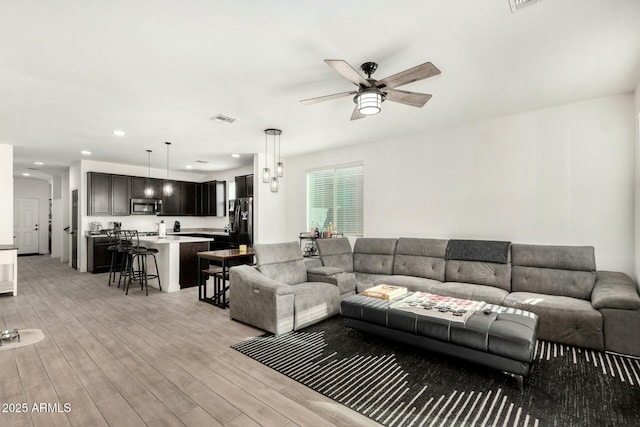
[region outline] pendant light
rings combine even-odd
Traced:
[[[280,147],[281,149],[280,142],[280,136],[282,132],[281,131],[278,135],[278,161],[276,169],[276,175],[279,177],[283,177],[284,167],[284,165],[280,157]]]
[[[263,173],[262,177],[263,183],[269,183],[270,181],[270,170],[268,167],[264,167],[263,169]],[[270,129],[266,129],[268,130],[265,130],[265,166],[268,166],[267,140],[268,139],[267,135],[269,134]]]
[[[283,172],[283,164],[279,160],[279,155],[278,153],[278,161],[276,164],[276,136],[280,136],[282,132],[280,129],[275,129],[271,128],[265,130],[265,165],[268,165],[268,135],[273,136],[273,175],[271,175],[268,167],[263,168],[263,183],[270,183],[270,188],[271,192],[278,192],[279,186],[278,177],[281,177]]]
[[[173,188],[171,183],[169,180],[169,148],[171,144],[170,142],[165,142],[166,146],[167,155],[166,164],[166,179],[165,183],[163,187],[163,193],[167,196],[171,196],[173,193]]]
[[[146,150],[148,154],[148,176],[146,180],[144,193],[146,198],[153,198],[154,194],[154,190],[150,184],[150,155],[152,151],[153,150]]]
[[[271,192],[278,192],[279,184],[276,169],[276,152],[275,141],[275,137],[274,135],[273,154],[274,175],[271,179],[270,188]]]

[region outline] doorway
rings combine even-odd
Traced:
[[[14,199],[14,246],[18,247],[18,255],[31,254],[39,254],[39,212],[40,208],[39,203],[39,199],[29,198],[23,199]]]

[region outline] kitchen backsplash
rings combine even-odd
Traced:
[[[134,229],[140,231],[153,231],[157,230],[157,225],[162,219],[167,225],[167,230],[171,231],[176,220],[180,222],[182,228],[218,228],[222,229],[228,222],[228,217],[200,217],[178,216],[174,217],[168,216],[153,216],[134,215],[130,216],[110,216],[104,217],[92,216],[83,218],[83,231],[89,231],[91,222],[99,222],[103,229],[109,228],[109,223],[115,222],[122,222],[122,229]]]

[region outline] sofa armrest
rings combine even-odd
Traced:
[[[340,268],[327,266],[314,266],[316,267],[307,268],[307,273],[310,274],[325,276],[332,276],[344,272],[344,270]]]
[[[345,273],[342,269],[334,267],[323,266],[310,269],[307,273],[307,280],[310,282],[323,282],[332,284],[338,287],[342,297],[349,295],[354,294],[356,290],[356,282],[354,273]]]
[[[594,308],[599,309],[607,308],[611,309],[636,310],[640,309],[640,297],[632,280],[628,275],[619,272],[601,271],[596,271],[596,281],[591,296],[591,301]]]
[[[294,329],[294,302],[295,296],[292,286],[284,284],[269,278],[250,266],[242,265],[230,268],[229,287],[230,317],[272,333],[277,334],[285,333]]]

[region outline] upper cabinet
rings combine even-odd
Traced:
[[[154,178],[136,177],[131,177],[131,198],[138,199],[162,199],[162,194],[163,180]],[[152,196],[147,196],[145,191],[147,187],[151,188],[153,192]]]
[[[130,215],[131,177],[127,176],[115,175],[100,173],[88,172],[88,216]]]
[[[182,183],[177,181],[169,181],[172,187],[172,194],[170,195],[162,194],[162,215],[169,216],[178,216],[182,215],[181,211],[182,207],[182,201],[181,203],[182,195]]]
[[[196,183],[190,182],[182,182],[181,185],[182,189],[181,196],[181,215],[186,215],[191,216],[196,215]]]
[[[111,175],[107,174],[88,172],[88,212],[87,211],[88,216],[106,216],[111,215]]]
[[[131,199],[145,199],[149,198],[162,200],[162,210],[159,215],[170,216],[226,216],[226,181],[214,181],[202,183],[175,181],[170,181],[173,191],[171,195],[165,195],[163,189],[165,180],[160,179],[128,176],[94,172],[88,172],[87,209],[88,216],[121,216],[130,215]],[[153,196],[149,197],[144,191],[149,186],[153,191]],[[246,181],[242,180],[245,185],[245,195],[246,193]]]
[[[253,173],[248,175],[236,176],[235,179],[235,186],[236,198],[253,197]]]
[[[111,215],[130,215],[131,184],[131,177],[127,176],[111,175]]]

